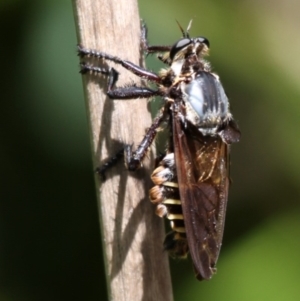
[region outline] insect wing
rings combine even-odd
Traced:
[[[191,256],[198,279],[210,279],[216,270],[215,267],[220,251],[222,240],[229,182],[228,175],[228,145],[224,143],[219,136],[205,136],[193,125],[188,123],[185,129],[179,117],[173,114],[173,132],[175,159],[180,194],[187,238]]]

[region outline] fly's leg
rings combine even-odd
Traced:
[[[81,57],[93,57],[98,59],[102,59],[106,60],[111,61],[122,66],[126,69],[128,70],[139,77],[152,82],[161,83],[161,79],[158,75],[153,72],[147,70],[130,62],[103,52],[92,49],[85,48],[81,45],[78,45],[78,55]]]
[[[143,159],[144,159],[161,125],[168,117],[166,113],[170,107],[168,103],[163,109],[159,115],[155,118],[152,124],[148,129],[143,139],[135,151],[132,150],[132,145],[125,145],[123,149],[122,149],[113,157],[109,159],[100,167],[95,170],[101,177],[104,182],[105,180],[105,172],[110,168],[116,164],[123,156],[124,158],[125,167],[130,171],[134,171],[141,167]]]
[[[132,151],[132,145],[129,145],[125,146],[124,153],[125,165],[128,170],[133,171],[138,169],[142,164],[142,162],[155,137],[161,124],[166,118],[166,114],[162,113],[157,117],[155,118],[152,124],[148,129],[143,139],[135,151]]]
[[[149,45],[147,37],[148,33],[148,31],[147,27],[145,23],[142,23],[141,34],[141,46],[142,50],[147,54],[145,55],[156,53],[170,52],[172,46],[168,45]],[[157,56],[159,60],[168,65],[171,63],[168,56],[166,58],[164,55],[160,54]]]
[[[126,168],[130,171],[134,171],[138,169],[142,164],[142,162],[157,133],[157,130],[166,117],[164,113],[155,118],[151,126],[147,131],[146,134],[136,150],[137,151],[132,151],[132,145],[126,145],[118,152],[114,156],[110,158],[101,166],[96,169],[96,171],[101,177],[102,181],[106,180],[105,172],[112,167],[117,164],[120,159],[124,157],[125,164]]]
[[[105,181],[105,172],[114,165],[124,156],[125,162],[127,169],[133,171],[137,169],[141,166],[143,160],[157,133],[157,130],[164,119],[166,119],[166,115],[163,110],[161,114],[154,119],[153,123],[147,132],[144,138],[138,147],[136,151],[132,151],[132,145],[125,145],[123,149],[119,151],[116,155],[109,159],[100,167],[95,170]],[[84,74],[89,72],[91,73],[103,75],[108,77],[107,94],[111,99],[125,99],[148,98],[155,96],[163,96],[163,92],[159,90],[154,90],[147,87],[137,86],[127,86],[115,88],[115,85],[118,79],[119,73],[113,68],[104,68],[98,67],[82,62],[81,65],[81,73]],[[123,66],[125,68],[141,78],[158,83],[161,83],[161,78],[156,74],[134,64],[128,61],[123,60],[115,56],[110,55],[103,52],[85,48],[78,44],[78,54],[82,57],[92,57],[112,61]]]
[[[160,91],[151,89],[147,87],[139,86],[128,86],[115,88],[115,85],[118,79],[119,73],[113,68],[106,69],[104,68],[93,66],[84,62],[80,63],[81,70],[79,71],[83,74],[90,72],[91,73],[104,75],[108,77],[107,90],[107,95],[112,99],[126,99],[147,98],[162,95]]]
[[[147,34],[148,36],[148,31],[147,27],[145,23],[142,23],[141,32],[141,46],[143,50],[147,54],[170,51],[172,46],[168,45],[156,45],[150,46],[148,43]]]

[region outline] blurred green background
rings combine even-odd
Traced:
[[[1,72],[1,151],[0,272],[0,301],[28,300],[106,300],[106,293],[93,176],[81,79],[76,54],[76,35],[71,1],[1,0],[0,4]],[[241,301],[264,300],[300,300],[299,276],[300,272],[300,208],[299,204],[300,186],[300,133],[300,70],[299,55],[300,1],[262,1],[254,0],[237,1],[205,0],[199,1],[139,0],[141,17],[148,23],[150,44],[173,44],[181,35],[175,22],[176,18],[185,29],[189,21],[193,17],[192,36],[203,35],[210,39],[212,65],[221,78],[231,102],[232,111],[242,130],[242,141],[232,147],[232,179],[223,246],[218,265],[218,273],[211,281],[199,283],[194,278],[191,262],[172,262],[175,300]],[[151,57],[148,65],[155,70],[161,66]]]

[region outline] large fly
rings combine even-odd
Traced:
[[[150,191],[150,201],[156,205],[156,213],[161,217],[165,216],[170,220],[172,231],[165,236],[164,247],[172,256],[181,258],[190,253],[194,266],[197,280],[209,279],[216,271],[216,266],[222,242],[229,183],[229,156],[230,144],[238,142],[240,138],[240,132],[230,111],[229,102],[218,76],[211,72],[210,64],[204,59],[209,50],[209,41],[203,37],[191,38],[189,32],[190,23],[186,32],[181,28],[183,37],[172,46],[149,46],[147,40],[147,28],[143,24],[142,29],[141,45],[145,53],[164,53],[157,57],[169,67],[156,74],[130,62],[102,52],[78,46],[78,52],[81,57],[92,57],[113,62],[119,64],[136,75],[156,85],[156,89],[143,86],[133,86],[115,87],[118,77],[118,72],[114,68],[106,69],[81,62],[81,73],[91,72],[108,76],[108,88],[107,95],[112,99],[150,98],[159,95],[163,100],[164,104],[141,142],[134,152],[131,145],[126,145],[124,149],[98,168],[97,171],[104,179],[106,170],[124,155],[126,167],[130,170],[135,170],[139,168],[158,131],[164,126],[169,132],[169,140],[166,147],[166,153],[159,157],[151,178],[155,186]]]

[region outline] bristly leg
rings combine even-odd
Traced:
[[[168,116],[164,113],[161,113],[154,121],[150,128],[148,129],[146,134],[136,151],[132,151],[132,145],[125,145],[123,149],[116,154],[100,167],[95,170],[101,176],[102,180],[105,180],[105,172],[111,167],[117,163],[119,159],[124,156],[125,160],[125,164],[128,170],[133,171],[137,169],[141,166],[143,160],[157,133],[157,131],[162,121]],[[84,74],[89,72],[106,76],[108,77],[107,94],[111,99],[127,99],[148,98],[156,96],[163,96],[163,92],[159,90],[154,90],[147,87],[137,86],[126,86],[115,88],[119,73],[113,68],[108,69],[95,66],[82,62],[81,65],[81,73]],[[121,65],[125,68],[138,76],[147,80],[159,83],[161,82],[161,78],[156,74],[133,64],[132,63],[99,51],[88,49],[78,45],[78,54],[82,57],[94,57],[100,59],[109,60]]]
[[[118,160],[124,156],[126,168],[132,172],[140,167],[145,156],[153,141],[162,122],[166,120],[168,117],[169,108],[170,104],[166,104],[165,108],[161,112],[159,116],[155,118],[151,126],[147,131],[146,135],[137,148],[136,151],[132,151],[132,145],[125,145],[123,149],[96,170],[99,175],[105,180],[105,171],[115,164],[116,164]],[[81,73],[84,74],[89,72],[106,76],[108,77],[107,94],[111,99],[127,99],[148,98],[156,96],[164,96],[164,92],[159,89],[155,90],[141,86],[126,86],[115,88],[119,74],[113,67],[108,69],[95,66],[82,62],[81,65]],[[154,82],[158,84],[162,84],[162,78],[158,75],[134,64],[130,62],[97,50],[85,48],[78,44],[78,55],[81,57],[93,57],[98,59],[111,61],[122,66],[134,74],[148,81]],[[147,39],[147,30],[146,25],[143,24],[142,28],[141,41],[142,48],[147,53],[163,52],[170,51],[171,46],[149,46]]]
[[[78,46],[78,55],[83,58],[84,57],[93,57],[98,59],[102,59],[106,60],[111,61],[122,66],[126,69],[128,70],[139,77],[152,82],[161,83],[161,78],[156,73],[149,71],[146,69],[136,65],[130,62],[108,54],[103,52],[92,49],[84,48],[83,46],[79,45]]]
[[[115,85],[117,81],[119,76],[119,72],[113,68],[110,68],[108,69],[95,66],[93,66],[85,62],[81,62],[80,65],[80,72],[81,74],[92,73],[97,74],[101,74],[108,77],[107,88],[108,91],[111,91]]]
[[[158,131],[158,129],[163,121],[166,120],[167,116],[165,112],[167,110],[163,110],[160,114],[160,115],[155,118],[150,128],[148,128],[146,133],[143,139],[137,148],[136,151],[132,152],[132,146],[130,145],[126,146],[124,150],[125,156],[125,164],[128,170],[132,171],[136,170],[140,167],[143,160],[147,153],[147,152],[156,136]]]
[[[130,171],[134,171],[141,167],[143,159],[144,159],[152,143],[156,136],[158,129],[163,121],[165,121],[168,116],[165,112],[167,110],[163,110],[154,120],[150,128],[148,128],[146,133],[143,139],[137,148],[136,151],[132,151],[132,145],[126,144],[124,146],[121,150],[112,157],[108,159],[102,166],[97,168],[96,171],[101,177],[102,181],[105,181],[106,179],[105,175],[106,171],[116,164],[120,159],[124,157],[125,167]]]
[[[90,65],[84,62],[80,63],[81,71],[79,72],[83,74],[88,73],[100,74],[108,77],[107,88],[107,95],[112,99],[127,99],[144,98],[148,98],[161,95],[160,91],[157,91],[146,87],[140,86],[127,86],[116,88],[114,88],[120,74],[113,68],[107,69],[95,66]]]
[[[172,46],[168,45],[154,45],[150,46],[148,43],[147,34],[148,36],[148,31],[147,27],[145,23],[142,23],[141,32],[141,46],[143,50],[147,55],[150,54],[160,52],[166,52],[171,50]]]

